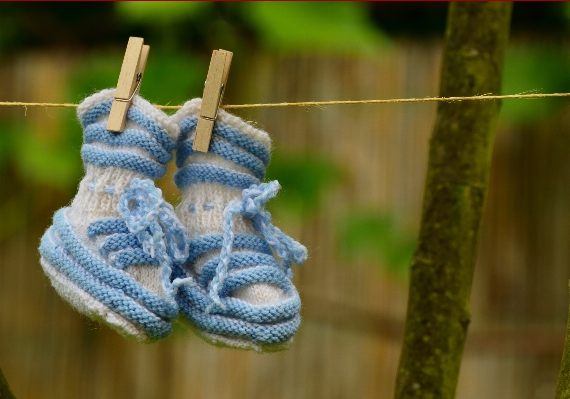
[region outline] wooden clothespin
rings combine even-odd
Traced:
[[[231,64],[233,53],[225,50],[214,50],[210,64],[205,85],[200,113],[198,120],[194,142],[192,148],[196,151],[207,152],[209,147],[214,123],[218,113],[218,110],[221,104]]]
[[[107,124],[107,130],[114,132],[123,132],[125,125],[127,113],[133,98],[139,91],[150,48],[150,46],[144,44],[144,39],[137,37],[130,37],[127,46],[121,69],[115,94]]]

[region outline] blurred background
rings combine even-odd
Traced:
[[[209,346],[179,324],[171,336],[153,345],[136,344],[78,314],[59,298],[40,268],[37,246],[55,211],[71,202],[83,171],[79,153],[83,135],[73,109],[0,108],[0,364],[18,398],[387,398],[391,397],[400,348],[407,294],[407,271],[418,231],[429,138],[435,115],[435,103],[415,104],[343,105],[320,108],[260,108],[234,112],[269,132],[275,148],[268,178],[281,181],[284,190],[270,205],[276,224],[309,247],[310,261],[295,270],[295,281],[303,301],[303,323],[289,352],[262,355]],[[224,100],[226,104],[398,98],[436,96],[447,7],[446,3],[124,3],[0,3],[0,101],[77,102],[96,91],[116,85],[128,36],[141,36],[152,46],[140,94],[155,103],[177,105],[201,95],[212,50],[222,48],[235,53]],[[468,337],[457,395],[460,399],[552,398],[562,352],[568,307],[568,279],[570,275],[570,172],[570,107],[566,99],[504,100],[496,140],[481,244],[472,295],[473,318]],[[570,92],[570,3],[516,3],[504,75],[503,94]],[[179,201],[171,171],[159,183],[171,203]]]

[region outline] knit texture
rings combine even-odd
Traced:
[[[114,88],[94,94],[83,101],[76,112],[83,128],[84,138],[81,154],[86,172],[71,206],[60,209],[54,216],[53,224],[43,236],[40,244],[41,264],[56,291],[78,311],[113,328],[123,335],[142,341],[155,340],[171,333],[171,319],[177,316],[178,307],[174,299],[175,288],[171,282],[171,269],[173,260],[183,261],[188,256],[188,239],[186,230],[175,216],[173,208],[163,200],[161,191],[153,185],[152,180],[163,176],[179,135],[179,127],[170,121],[169,117],[136,95],[128,112],[124,133],[112,133],[105,129],[114,95]]]
[[[300,324],[300,298],[291,281],[291,261],[301,264],[308,254],[303,246],[286,236],[272,224],[270,214],[264,210],[265,203],[276,195],[279,186],[277,182],[262,183],[270,158],[271,142],[268,135],[223,110],[219,110],[208,153],[193,152],[192,147],[201,100],[195,99],[188,102],[170,119],[181,127],[176,155],[177,170],[174,179],[182,194],[182,200],[176,210],[179,219],[187,227],[190,239],[190,255],[185,263],[174,263],[173,276],[179,278],[194,279],[194,284],[182,286],[176,297],[182,314],[188,318],[199,335],[216,345],[255,350],[260,352],[284,349],[289,345]],[[274,258],[273,250],[280,256],[281,263]]]

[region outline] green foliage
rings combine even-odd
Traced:
[[[120,16],[130,22],[154,24],[168,24],[176,21],[192,19],[198,15],[203,9],[211,6],[211,3],[203,2],[166,2],[156,1],[142,2],[139,1],[135,2],[120,2],[116,3],[116,8]]]
[[[74,187],[77,181],[83,173],[81,162],[78,152],[73,149],[79,149],[79,147],[68,146],[65,138],[53,141],[34,136],[32,132],[24,129],[13,134],[12,141],[13,160],[17,162],[18,171],[22,179],[29,182],[37,184],[48,185],[65,190]],[[32,141],[29,137],[33,137]]]
[[[62,190],[66,190],[74,187],[82,172],[81,160],[78,154],[74,149],[78,149],[80,145],[73,145],[71,140],[63,136],[56,139],[46,139],[36,136],[25,123],[10,123],[5,121],[0,124],[1,135],[0,140],[0,168],[5,168],[10,163],[16,170],[20,179],[29,183],[53,186]]]
[[[364,3],[338,2],[254,2],[242,5],[247,8],[246,15],[257,30],[260,40],[268,50],[290,53],[353,54],[362,54],[369,55],[376,54],[387,45],[388,39],[375,28],[369,20],[367,11],[368,5]]]
[[[513,45],[507,48],[504,70],[503,87],[501,91],[505,94],[517,94],[525,92],[553,93],[570,91],[570,57],[559,46],[551,45]],[[535,100],[523,100],[519,99],[503,100],[503,107],[500,114],[501,120],[508,123],[521,125],[536,123],[558,111],[566,103],[566,99],[554,98],[543,98]]]
[[[337,184],[341,176],[340,169],[334,161],[317,154],[284,153],[279,151],[275,151],[268,169],[267,180],[278,180],[283,188],[279,196],[279,200],[270,202],[267,207],[280,214],[300,219],[308,217],[317,212],[322,204],[326,194]]]
[[[379,264],[397,276],[406,277],[416,244],[415,236],[401,230],[392,214],[369,210],[353,210],[340,219],[339,225],[338,246],[340,253],[348,259],[364,260]]]
[[[567,27],[569,23],[570,25],[570,3],[565,2],[563,5],[564,9],[563,14],[567,23]]]
[[[269,202],[268,209],[279,219],[289,219],[304,220],[317,212],[326,200],[326,196],[340,181],[342,177],[341,171],[334,161],[315,154],[287,153],[276,151],[273,155],[268,171],[268,180],[278,179],[283,187],[277,201]],[[406,277],[416,243],[414,235],[405,232],[400,229],[393,215],[374,211],[352,210],[338,219],[338,251],[348,260],[366,260],[384,267],[390,272],[402,278]]]
[[[153,103],[178,105],[192,98],[201,96],[208,66],[206,62],[200,58],[187,53],[171,54],[153,54],[152,47],[145,72],[141,89],[141,94]],[[122,62],[122,54],[118,52],[107,52],[103,53],[94,53],[85,58],[75,69],[70,79],[69,89],[71,93],[67,96],[79,101],[87,95],[106,87],[112,87],[116,85]]]
[[[4,168],[12,158],[13,140],[14,134],[16,130],[12,124],[6,121],[0,121],[0,131],[4,132],[0,136],[0,171]]]
[[[185,54],[157,54],[152,60],[149,58],[145,74],[150,78],[144,82],[144,88],[140,91],[148,100],[158,104],[168,104],[177,105],[196,97],[201,97],[203,92],[204,84],[207,73],[209,59],[205,60],[187,53]]]
[[[370,19],[369,6],[363,3],[347,3],[325,2],[316,3],[290,2],[259,2],[232,4],[152,2],[125,2],[116,4],[117,13],[129,24],[149,28],[163,39],[163,44],[173,45],[178,48],[185,47],[179,34],[183,29],[187,34],[186,41],[191,40],[194,35],[200,36],[199,43],[226,43],[232,51],[239,52],[242,47],[261,45],[269,52],[300,53],[371,55],[376,54],[386,46],[388,39],[375,27]],[[187,29],[184,24],[191,24],[197,28],[196,32]],[[232,44],[238,47],[233,49]]]
[[[5,49],[5,48],[9,47],[12,42],[16,41],[18,32],[18,23],[9,17],[0,13],[0,55]]]
[[[22,204],[22,198],[17,195],[13,195],[9,197],[3,198],[0,202],[0,214],[3,222],[0,225],[0,242],[20,231],[25,227],[29,220],[29,215],[26,208]],[[1,395],[0,399],[2,399]]]
[[[119,51],[113,52],[96,51],[88,55],[80,61],[72,70],[68,81],[69,83],[67,87],[68,92],[66,96],[76,102],[82,101],[85,97],[105,88],[115,87],[117,83],[122,61],[122,55]],[[146,88],[146,79],[144,82]]]

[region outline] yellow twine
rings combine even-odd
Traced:
[[[371,104],[388,103],[440,102],[472,101],[477,100],[516,99],[532,99],[556,97],[569,97],[570,93],[555,93],[543,94],[535,93],[533,94],[495,95],[482,95],[466,97],[434,97],[414,98],[392,99],[362,100],[322,101],[298,102],[268,103],[250,104],[224,105],[220,108],[228,109],[247,108],[274,107],[283,107],[294,106],[301,107],[337,105]],[[0,102],[0,106],[45,107],[75,108],[80,104],[66,103],[46,103],[24,102]],[[153,105],[159,109],[180,109],[182,105],[173,106],[163,105]]]

